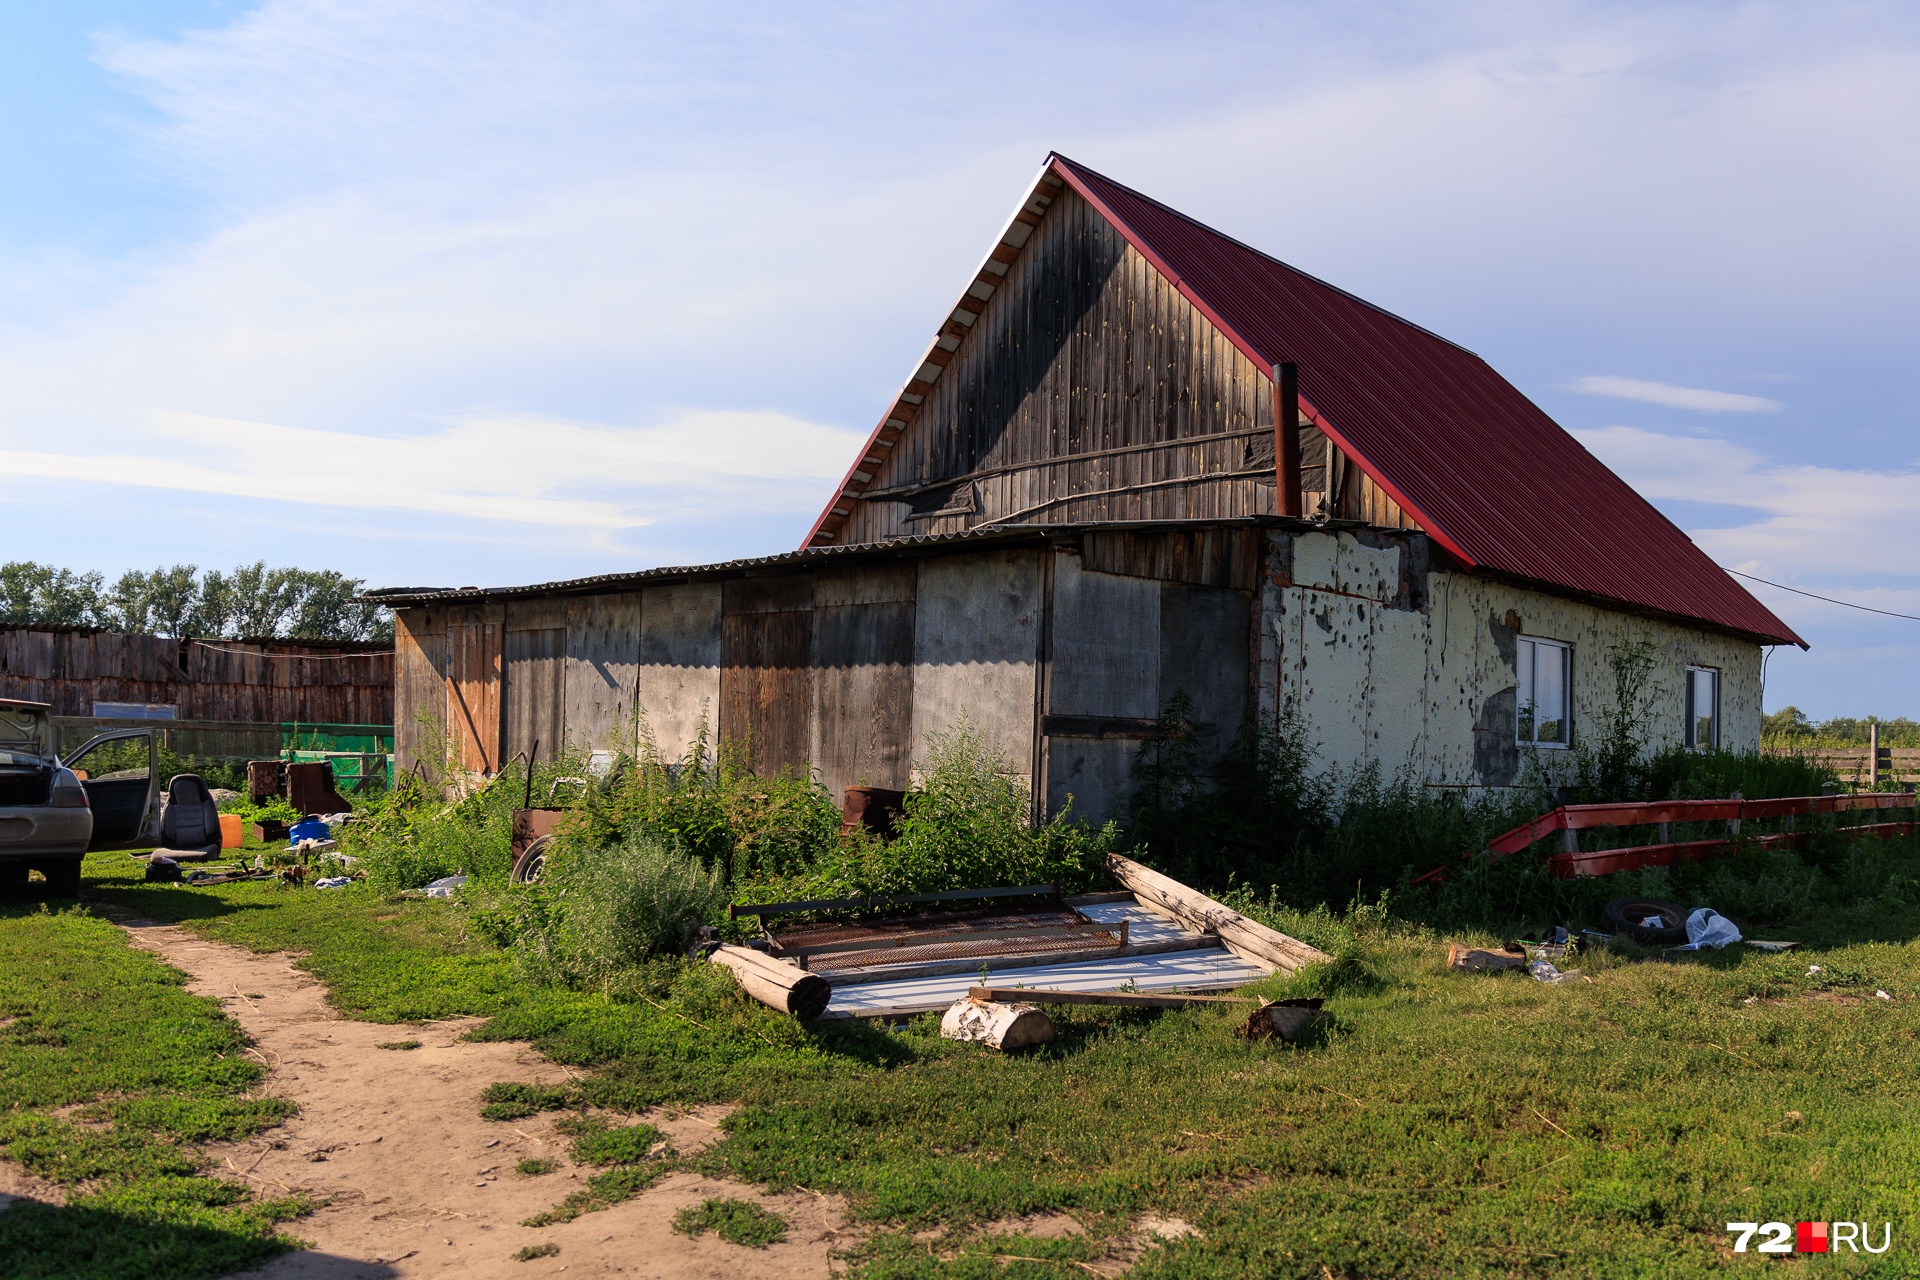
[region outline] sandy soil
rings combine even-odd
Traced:
[[[192,992],[220,999],[255,1042],[252,1052],[271,1069],[264,1090],[297,1102],[300,1115],[250,1142],[212,1149],[214,1172],[247,1180],[264,1195],[306,1192],[326,1206],[286,1229],[316,1246],[245,1274],[247,1280],[326,1278],[622,1275],[666,1280],[821,1277],[831,1273],[833,1251],[852,1243],[839,1202],[806,1192],[780,1195],[676,1173],[631,1201],[552,1227],[527,1229],[520,1220],[554,1205],[592,1173],[566,1161],[566,1141],[543,1119],[487,1122],[478,1118],[480,1092],[495,1080],[560,1083],[568,1073],[522,1044],[462,1043],[471,1020],[400,1026],[343,1020],[326,1004],[324,987],[281,955],[263,955],[201,939],[176,927],[126,921],[132,941],[190,975]],[[752,1200],[788,1219],[788,1242],[759,1251],[708,1236],[690,1240],[669,1229],[674,1211],[716,1194]],[[659,1128],[685,1153],[716,1140],[724,1108],[640,1117]],[[528,1156],[557,1160],[558,1171],[528,1178],[514,1170]],[[560,1253],[525,1263],[511,1259],[525,1245],[558,1244]],[[417,1050],[386,1050],[379,1044],[419,1040]],[[40,1188],[8,1185],[0,1190],[39,1196]]]

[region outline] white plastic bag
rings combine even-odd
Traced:
[[[1742,936],[1739,929],[1734,923],[1710,908],[1695,908],[1689,915],[1686,924],[1688,943],[1676,950],[1722,949],[1731,943],[1740,941]]]

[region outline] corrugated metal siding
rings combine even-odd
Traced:
[[[1421,525],[1474,565],[1779,641],[1800,642],[1794,632],[1723,572],[1681,532],[1478,356],[1231,239],[1097,173],[1056,157],[1055,170],[1110,214],[1142,252],[1155,259],[1266,366],[1286,360],[1299,364],[1302,399],[1320,413],[1368,471],[1401,496]]]

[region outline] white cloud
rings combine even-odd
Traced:
[[[1595,375],[1578,378],[1572,384],[1573,389],[1584,394],[1617,398],[1706,413],[1724,413],[1778,412],[1784,407],[1779,401],[1759,396],[1688,387],[1618,376]]]
[[[811,514],[861,437],[778,413],[685,412],[657,426],[634,430],[524,416],[470,417],[428,434],[384,438],[178,413],[154,414],[152,434],[171,447],[168,453],[0,451],[0,472],[13,476],[159,488],[345,509],[375,508],[602,532],[646,526],[670,514],[721,501],[767,510]]]
[[[1626,426],[1574,431],[1581,443],[1652,501],[1701,503],[1747,511],[1750,521],[1731,527],[1690,529],[1693,539],[1722,565],[1806,589],[1900,612],[1920,612],[1920,584],[1910,550],[1920,543],[1920,472],[1881,472],[1776,462],[1751,449],[1721,439],[1671,436]],[[1835,608],[1809,601],[1800,604],[1760,589],[1781,613]],[[1877,578],[1881,581],[1860,586],[1861,578]]]

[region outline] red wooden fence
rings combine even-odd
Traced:
[[[1720,858],[1743,846],[1772,847],[1803,841],[1809,833],[1793,829],[1797,816],[1875,810],[1916,808],[1915,792],[1900,791],[1747,800],[1737,797],[1721,800],[1671,801],[1560,806],[1495,838],[1488,844],[1488,855],[1497,858],[1521,852],[1546,836],[1561,832],[1561,850],[1547,861],[1556,878],[1602,875],[1644,867]],[[1598,827],[1659,825],[1660,843],[1593,851],[1578,849],[1576,832]],[[1671,842],[1665,838],[1671,822],[1726,821],[1727,838]],[[1917,825],[1912,816],[1905,820],[1841,828],[1850,836],[1887,838],[1912,835]],[[1785,831],[1740,839],[1742,820],[1784,818]],[[1447,870],[1443,866],[1414,879],[1414,884],[1435,884],[1445,880]]]

